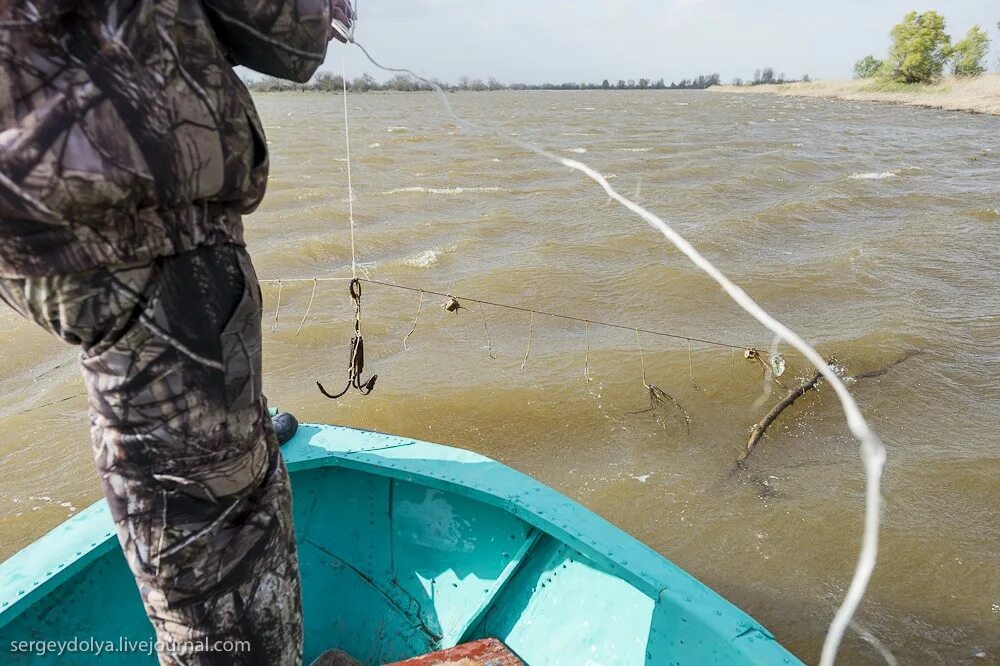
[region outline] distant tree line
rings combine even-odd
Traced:
[[[752,80],[746,81],[739,77],[737,77],[731,80],[731,85],[738,86],[751,86],[771,84],[780,84],[798,82],[807,82],[811,81],[810,75],[804,74],[800,79],[788,78],[784,72],[776,74],[773,67],[756,68]]]
[[[979,25],[973,25],[963,39],[953,44],[947,31],[944,17],[935,11],[919,13],[914,11],[907,14],[902,22],[893,27],[890,34],[892,41],[887,58],[881,60],[870,54],[855,63],[854,74],[856,78],[877,78],[906,84],[917,83],[929,83],[939,79],[948,68],[955,76],[966,77],[978,76],[986,71],[985,60],[989,49],[990,37]]]
[[[704,89],[721,83],[720,74],[714,73],[667,84],[664,78],[656,80],[645,78],[612,81],[605,79],[600,83],[585,82],[545,83],[538,84],[516,83],[503,83],[494,78],[484,81],[478,78],[461,77],[456,83],[434,81],[443,89],[449,91],[547,90],[655,90],[678,89]],[[337,92],[344,89],[344,81],[341,76],[326,72],[319,72],[309,83],[299,84],[271,77],[247,80],[246,84],[252,91],[263,92],[297,91],[302,92]],[[387,81],[380,82],[367,73],[359,77],[347,80],[346,87],[350,92],[395,91],[410,92],[433,90],[430,85],[413,77],[400,73]]]

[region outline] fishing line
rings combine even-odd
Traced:
[[[521,366],[520,370],[523,371],[524,370],[529,356],[533,332],[534,312],[531,312],[529,320],[529,329],[528,333],[527,340],[524,357]]]
[[[641,366],[642,384],[648,389],[650,386],[646,379],[646,370],[644,360],[643,349],[640,341],[639,330],[635,329],[636,346],[638,350]]]
[[[866,489],[863,537],[854,573],[844,599],[834,616],[823,644],[820,666],[832,666],[842,639],[865,593],[877,561],[881,506],[880,486],[886,455],[885,448],[865,419],[852,395],[837,373],[812,346],[796,333],[768,313],[740,287],[733,282],[682,236],[661,218],[618,192],[602,174],[582,162],[562,157],[531,143],[478,126],[458,116],[439,85],[405,68],[389,68],[376,61],[362,44],[349,35],[348,41],[356,45],[373,65],[387,72],[406,73],[430,85],[437,93],[449,115],[460,127],[479,131],[548,159],[553,162],[586,175],[603,189],[606,194],[637,215],[659,232],[692,262],[723,288],[733,301],[769,330],[803,354],[827,380],[840,401],[849,429],[860,445],[866,477]]]
[[[479,302],[479,308],[487,338],[488,352],[489,356],[494,360],[497,360],[498,356],[493,353],[491,336],[489,327],[488,326],[485,312],[483,304]]]
[[[898,662],[886,645],[864,627],[853,621],[850,624],[851,628],[864,640],[873,646],[880,654],[886,662],[887,666],[898,666]]]
[[[314,300],[317,288],[318,281],[314,278],[312,288],[305,314],[304,314],[296,331],[295,335],[298,336],[302,329],[310,313]]]
[[[734,355],[737,350],[742,351],[752,349],[753,345],[739,345],[719,340],[688,336],[661,330],[643,328],[621,323],[610,322],[552,311],[543,310],[494,301],[447,292],[435,291],[425,287],[408,285],[362,277],[357,279],[361,282],[396,289],[449,298],[521,312],[548,316],[554,318],[582,323],[586,326],[592,325],[627,331],[638,331],[645,334],[720,347],[733,350]],[[355,278],[345,277],[298,277],[296,278],[270,278],[258,280],[263,284],[285,283],[315,281],[349,281]]]
[[[689,376],[692,386],[696,389],[704,392],[707,390],[702,387],[698,385],[693,375],[692,347],[691,346],[690,341],[688,341],[687,348],[687,357],[689,369]]]
[[[639,330],[635,329],[636,344],[640,361],[642,382],[647,391],[650,406],[646,409],[634,412],[626,412],[626,415],[635,415],[652,412],[655,420],[660,424],[662,428],[666,429],[666,424],[663,417],[663,413],[669,413],[668,403],[673,405],[675,409],[680,415],[674,414],[677,421],[685,427],[686,433],[690,438],[691,420],[687,412],[674,397],[654,384],[647,382],[643,348],[640,339]]]
[[[543,310],[467,296],[458,295],[431,290],[425,287],[417,287],[368,278],[358,278],[362,282],[401,290],[416,291],[446,298],[454,297],[461,300],[521,312],[549,316],[553,318],[583,323],[587,325],[591,324],[620,330],[633,331],[638,330],[642,333],[675,339],[690,342],[694,342],[738,350],[744,350],[749,348],[745,345],[737,345],[723,341],[687,336],[660,330],[647,329],[630,325],[565,314],[560,312]]]
[[[46,408],[78,398],[85,397],[89,394],[86,393],[82,393],[64,397],[64,398],[54,400],[16,412],[10,415],[12,417],[21,415]]]
[[[346,52],[342,58],[342,76],[343,98],[344,124],[348,194],[348,200],[352,278],[357,278],[357,269],[355,237],[354,200],[354,193],[352,179],[351,148],[349,127],[348,96],[346,77]],[[352,34],[344,33],[348,39],[353,40]]]
[[[424,296],[424,292],[421,290],[419,294],[418,306],[416,314],[414,318],[412,326],[408,333],[403,337],[403,343],[404,351],[409,351],[409,348],[407,344],[408,339],[412,335],[416,328],[419,317],[421,313],[423,300]]]
[[[282,280],[278,280],[278,286],[277,301],[275,310],[271,329],[272,333],[277,331],[279,314],[281,303],[282,288],[283,286]]]

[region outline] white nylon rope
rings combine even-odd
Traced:
[[[693,263],[720,285],[739,306],[777,336],[802,353],[832,386],[841,404],[850,431],[859,442],[866,476],[864,531],[856,567],[844,599],[831,622],[821,651],[820,666],[832,666],[842,639],[863,598],[877,561],[881,506],[880,486],[886,455],[884,447],[861,413],[853,397],[837,373],[810,344],[793,331],[770,315],[745,292],[710,262],[683,237],[659,217],[615,190],[603,175],[582,162],[562,157],[531,143],[489,130],[464,119],[455,113],[446,95],[439,85],[405,68],[386,67],[374,59],[364,46],[355,40],[352,34],[342,32],[348,42],[355,44],[374,66],[387,72],[406,73],[429,85],[436,91],[449,115],[461,128],[483,132],[505,142],[537,154],[563,166],[582,173],[599,185],[607,195],[641,218],[661,234]]]
[[[355,238],[354,201],[354,195],[352,177],[351,152],[348,105],[348,92],[346,80],[346,54],[342,59],[342,77],[343,95],[344,127],[346,151],[347,178],[351,257],[351,266],[352,278],[357,278],[357,268]],[[346,35],[350,38],[350,32]]]

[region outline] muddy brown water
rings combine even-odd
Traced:
[[[868,371],[916,349],[922,352],[883,375],[851,387],[888,449],[881,559],[857,621],[907,663],[998,663],[1000,656],[1000,118],[827,100],[678,92],[506,92],[452,95],[459,113],[592,164],[610,176],[613,186],[665,217],[764,306],[854,373]],[[494,361],[477,307],[449,314],[438,297],[426,297],[406,351],[402,345],[418,307],[418,294],[366,284],[364,317],[368,367],[381,376],[375,393],[331,402],[318,395],[314,382],[342,383],[353,314],[344,282],[322,282],[300,333],[312,283],[285,282],[275,327],[276,283],[265,284],[265,369],[268,398],[306,421],[347,424],[474,449],[535,476],[594,510],[653,547],[762,621],[803,660],[816,661],[826,627],[849,582],[861,531],[863,474],[858,451],[831,391],[822,389],[803,398],[774,424],[743,475],[729,474],[750,426],[785,394],[779,385],[754,409],[763,388],[758,368],[727,348],[643,335],[641,342],[648,379],[676,397],[691,417],[690,437],[676,423],[633,412],[648,406],[634,333],[535,316],[527,363],[528,314],[486,307]],[[429,93],[350,96],[358,257],[376,279],[765,349],[771,338],[653,231],[604,196],[591,182],[487,136],[460,135]],[[74,353],[2,309],[0,313],[0,557],[8,556],[100,496],[88,444],[88,425]],[[342,108],[339,96],[269,93],[258,98],[273,157],[269,196],[247,222],[247,239],[262,279],[350,275]],[[852,631],[843,648],[842,663],[880,663],[877,651]],[[809,373],[802,359],[786,350],[786,385]]]

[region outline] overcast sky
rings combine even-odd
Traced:
[[[870,52],[881,57],[889,46],[889,30],[910,10],[936,9],[944,15],[954,42],[976,22],[989,31],[993,44],[988,62],[994,71],[1000,51],[1000,2],[996,0],[941,0],[928,7],[906,0],[536,0],[359,0],[357,37],[383,64],[408,67],[422,74],[452,82],[462,76],[529,82],[595,81],[640,78],[675,80],[718,71],[726,82],[734,77],[751,78],[755,68],[769,66],[794,78],[806,73],[815,78],[850,78],[853,62]],[[354,51],[348,55],[348,75],[354,76],[368,70],[379,79],[386,78]],[[332,48],[324,68],[340,72],[342,48]]]

